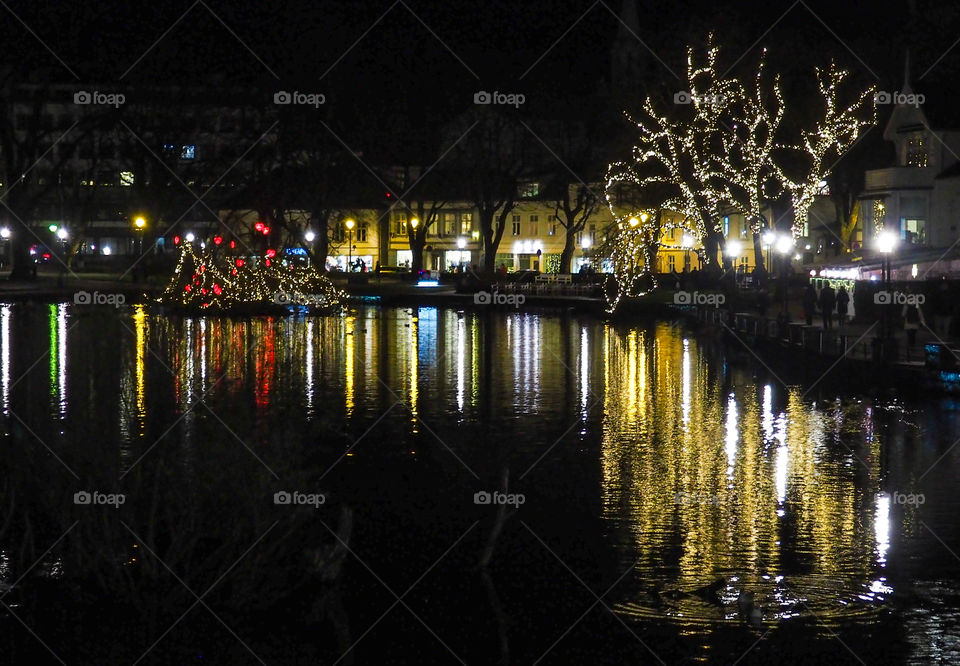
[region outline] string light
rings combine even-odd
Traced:
[[[809,212],[824,180],[836,162],[830,159],[833,155],[841,156],[857,141],[865,129],[876,123],[876,107],[871,105],[876,87],[870,86],[859,95],[853,103],[843,108],[839,100],[842,86],[849,73],[838,68],[832,61],[826,69],[816,68],[816,75],[819,91],[824,103],[824,114],[812,131],[804,133],[800,144],[782,146],[803,153],[811,161],[804,176],[787,182],[794,214],[793,234],[800,236],[809,219]]]
[[[309,305],[322,311],[335,310],[345,301],[345,294],[313,267],[290,265],[264,258],[255,257],[244,259],[214,251],[197,252],[190,243],[180,245],[181,251],[173,274],[158,302],[163,304],[190,310],[213,311],[259,310],[294,304]]]

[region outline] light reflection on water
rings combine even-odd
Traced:
[[[0,405],[8,413],[16,396],[50,405],[51,428],[70,436],[60,423],[90,420],[93,405],[111,415],[102,438],[117,442],[122,474],[139,461],[158,434],[170,430],[185,460],[203,454],[203,441],[196,436],[202,420],[220,419],[253,450],[275,446],[279,437],[316,447],[309,434],[315,422],[334,422],[358,435],[401,401],[384,419],[394,439],[370,440],[350,455],[384,455],[435,428],[443,438],[456,425],[482,426],[491,421],[516,435],[501,442],[524,470],[563,435],[541,466],[556,465],[574,483],[596,463],[600,482],[580,494],[600,499],[595,519],[619,561],[634,568],[624,586],[610,595],[622,616],[670,621],[693,633],[710,624],[744,622],[744,595],[751,594],[762,626],[802,617],[828,625],[874,614],[896,601],[904,584],[922,590],[928,557],[942,574],[950,555],[920,525],[920,508],[892,504],[893,492],[922,492],[924,474],[935,462],[946,473],[956,469],[957,457],[929,443],[936,437],[953,442],[958,424],[931,407],[925,431],[864,400],[804,397],[802,390],[754,376],[755,368],[729,364],[705,343],[668,326],[620,327],[590,319],[515,312],[486,316],[433,308],[353,309],[337,317],[233,320],[165,318],[141,307],[91,312],[61,304],[48,307],[39,325],[36,311],[0,306]],[[930,474],[925,524],[947,543],[954,543],[951,519],[960,505],[936,474]],[[33,383],[31,362],[44,351],[33,339],[37,329],[47,332],[48,375]],[[444,441],[469,461],[484,455],[453,438]],[[913,628],[921,636],[927,626],[954,627],[944,613]],[[723,577],[715,598],[690,593]],[[565,457],[574,443],[591,447],[588,458]],[[457,462],[441,451],[437,457],[456,470]],[[955,576],[937,587],[957,589]],[[0,549],[0,580],[6,555]],[[28,377],[19,389],[10,383]]]

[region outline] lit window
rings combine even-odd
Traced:
[[[195,158],[195,150],[196,148],[194,144],[187,145],[182,146],[180,158],[184,160],[191,160]]]
[[[921,132],[914,132],[909,135],[907,139],[905,159],[906,166],[917,167],[928,167],[928,154],[926,136]]]
[[[520,234],[520,222],[513,222],[512,225],[512,235],[515,236],[519,236]]]
[[[518,194],[520,198],[531,198],[539,196],[539,184],[536,182],[527,182],[525,183],[521,183],[518,187]]]
[[[472,213],[461,213],[461,233],[466,235],[470,233],[472,229]]]
[[[125,171],[120,171],[120,186],[130,186],[134,185],[134,176],[133,172]]]

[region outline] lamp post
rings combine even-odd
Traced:
[[[139,216],[134,219],[134,226],[137,233],[137,252],[138,256],[142,256],[143,250],[142,242],[144,230],[145,230],[146,222],[145,217]]]
[[[891,272],[890,257],[896,246],[898,240],[896,234],[887,230],[879,233],[875,241],[876,249],[882,254],[881,275],[883,288],[887,293],[888,298],[883,310],[881,320],[881,335],[883,339],[883,359],[889,358],[889,342],[892,332],[890,318],[890,309],[892,302],[890,291]]]
[[[787,269],[789,265],[789,256],[793,249],[794,241],[792,235],[787,234],[777,236],[775,243],[775,249],[780,256],[780,277],[782,282],[781,286],[783,294],[783,313],[789,322],[788,302],[789,294],[788,273]]]
[[[769,229],[762,234],[762,249],[765,251],[766,259],[765,271],[768,275],[771,271],[771,254],[773,246],[776,240],[776,233]]]
[[[726,241],[725,248],[725,254],[731,261],[734,271],[734,285],[737,285],[737,261],[743,250],[742,242],[734,239]]]
[[[591,245],[591,241],[589,235],[584,235],[581,240],[581,246],[583,254],[581,269],[586,264],[587,252]]]
[[[345,225],[348,230],[348,271],[352,271],[352,231],[355,225],[355,223],[353,219],[348,218],[345,222]]]
[[[308,252],[307,258],[308,266],[312,265],[313,253],[313,248],[312,246],[317,235],[311,229],[307,229],[304,233],[304,239],[307,244],[311,246]]]

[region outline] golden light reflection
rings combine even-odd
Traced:
[[[135,359],[135,367],[136,413],[139,423],[140,436],[144,435],[146,412],[145,358],[147,351],[147,338],[146,313],[143,305],[136,305],[133,318],[136,338]]]
[[[463,319],[459,318],[456,323],[456,398],[458,411],[462,413],[464,409],[465,387],[465,376],[466,372],[465,363],[465,352],[466,336],[465,323]]]
[[[355,354],[354,337],[356,328],[355,325],[355,317],[348,315],[345,319],[346,328],[345,333],[344,372],[345,400],[345,405],[346,415],[349,417],[353,415],[355,405],[354,386],[354,358]]]
[[[863,442],[860,413],[837,413],[805,402],[799,390],[754,384],[750,374],[709,359],[697,340],[686,339],[666,325],[646,331],[647,341],[635,330],[619,332],[607,327],[603,348],[605,405],[602,443],[603,507],[617,537],[629,545],[629,561],[637,560],[636,576],[645,583],[636,598],[619,605],[621,611],[641,615],[681,615],[689,622],[737,621],[737,594],[752,591],[767,623],[797,613],[801,603],[825,620],[863,611],[857,604],[876,598],[876,559],[885,552],[883,519],[872,503],[857,501],[877,486],[875,442]],[[729,603],[714,606],[694,597],[667,603],[657,590],[692,590],[724,577],[722,593]],[[871,466],[866,472],[850,451],[860,446],[859,456]],[[652,354],[653,363],[638,362],[644,353]],[[790,590],[804,590],[802,600]],[[651,388],[641,399],[643,384]]]

